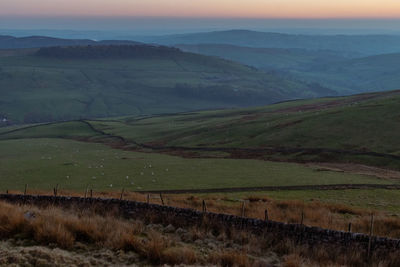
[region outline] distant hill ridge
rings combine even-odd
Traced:
[[[227,44],[239,46],[243,46],[265,48],[300,48],[312,50],[330,50],[352,52],[360,53],[364,55],[368,55],[400,52],[400,35],[317,35],[295,34],[290,34],[267,32],[262,32],[246,30],[230,30],[228,31],[220,31],[197,33],[157,36],[143,38],[146,42],[166,45],[189,44]]]
[[[47,47],[60,46],[70,46],[93,45],[93,46],[100,45],[131,45],[144,44],[135,41],[113,40],[96,41],[87,39],[67,39],[57,38],[42,36],[37,36],[23,37],[19,38],[11,36],[4,35],[0,35],[0,49],[10,49],[33,48]]]
[[[35,54],[38,56],[60,58],[83,58],[87,59],[106,58],[157,58],[174,57],[184,53],[176,48],[162,46],[140,45],[100,45],[98,46],[80,46],[58,47],[52,47],[40,48]]]

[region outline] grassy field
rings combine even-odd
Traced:
[[[1,190],[11,189],[22,191],[26,183],[31,189],[50,190],[57,184],[63,189],[79,191],[84,191],[87,186],[96,190],[120,190],[124,188],[131,191],[171,189],[189,189],[289,185],[335,184],[358,183],[392,183],[391,181],[379,179],[374,177],[336,172],[323,171],[291,163],[282,163],[253,160],[218,159],[187,159],[173,156],[150,153],[142,153],[113,149],[104,145],[57,139],[21,139],[0,141],[0,156]]]

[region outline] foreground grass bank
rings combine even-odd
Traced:
[[[117,212],[94,208],[81,210],[77,208],[63,209],[55,207],[43,208],[25,205],[17,206],[0,202],[0,234],[2,251],[1,264],[43,264],[44,259],[51,264],[72,263],[93,266],[106,262],[116,264],[136,264],[140,265],[183,264],[208,266],[212,265],[223,266],[311,266],[319,265],[336,266],[364,266],[368,263],[372,266],[396,266],[399,262],[398,252],[374,253],[368,260],[365,250],[353,246],[345,249],[323,243],[317,248],[299,243],[289,237],[283,240],[273,233],[254,234],[250,232],[233,228],[223,228],[206,220],[194,226],[180,225],[180,221],[173,218],[163,218],[151,213],[141,219],[131,220],[125,219]],[[26,251],[36,255],[34,259],[26,255]],[[87,257],[88,253],[95,253],[96,257]],[[16,255],[17,250],[23,252]],[[48,252],[53,249],[53,253]]]

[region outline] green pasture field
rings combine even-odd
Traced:
[[[288,163],[269,162],[257,160],[213,159],[189,159],[173,156],[151,153],[143,153],[113,149],[105,145],[54,138],[37,138],[31,139],[0,140],[0,190],[23,190],[25,183],[31,189],[50,190],[58,184],[63,189],[78,191],[84,191],[87,186],[99,191],[109,191],[125,189],[130,191],[176,189],[193,189],[237,187],[328,184],[365,183],[379,184],[393,182],[373,177],[339,172],[321,171],[298,164]]]

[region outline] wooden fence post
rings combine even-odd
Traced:
[[[207,208],[205,200],[203,200],[202,203],[202,211],[203,213],[207,212]]]
[[[123,198],[124,192],[124,188],[122,188],[121,195],[120,196],[120,200],[124,199]]]
[[[90,198],[94,197],[93,196],[93,191],[94,190],[90,189]]]
[[[241,216],[244,217],[245,215],[245,201],[242,202]]]
[[[269,220],[269,216],[268,211],[269,210],[265,209],[265,221],[268,221]]]
[[[24,195],[24,197],[27,193],[27,190],[28,184],[25,184]]]
[[[151,203],[150,202],[150,194],[147,194],[147,204]]]
[[[58,183],[54,189],[53,187],[53,192],[55,197],[57,197],[58,189],[58,185],[59,187]]]
[[[352,232],[352,223],[350,222],[348,226],[348,232]]]
[[[85,192],[84,195],[85,200],[87,197],[88,190],[88,186],[86,186]]]
[[[371,214],[370,230],[369,237],[368,247],[367,256],[369,260],[371,256],[372,239],[373,232],[374,220],[374,216],[375,215]]]
[[[164,205],[164,201],[162,195],[162,193],[160,193],[160,197],[162,204],[163,205]]]

